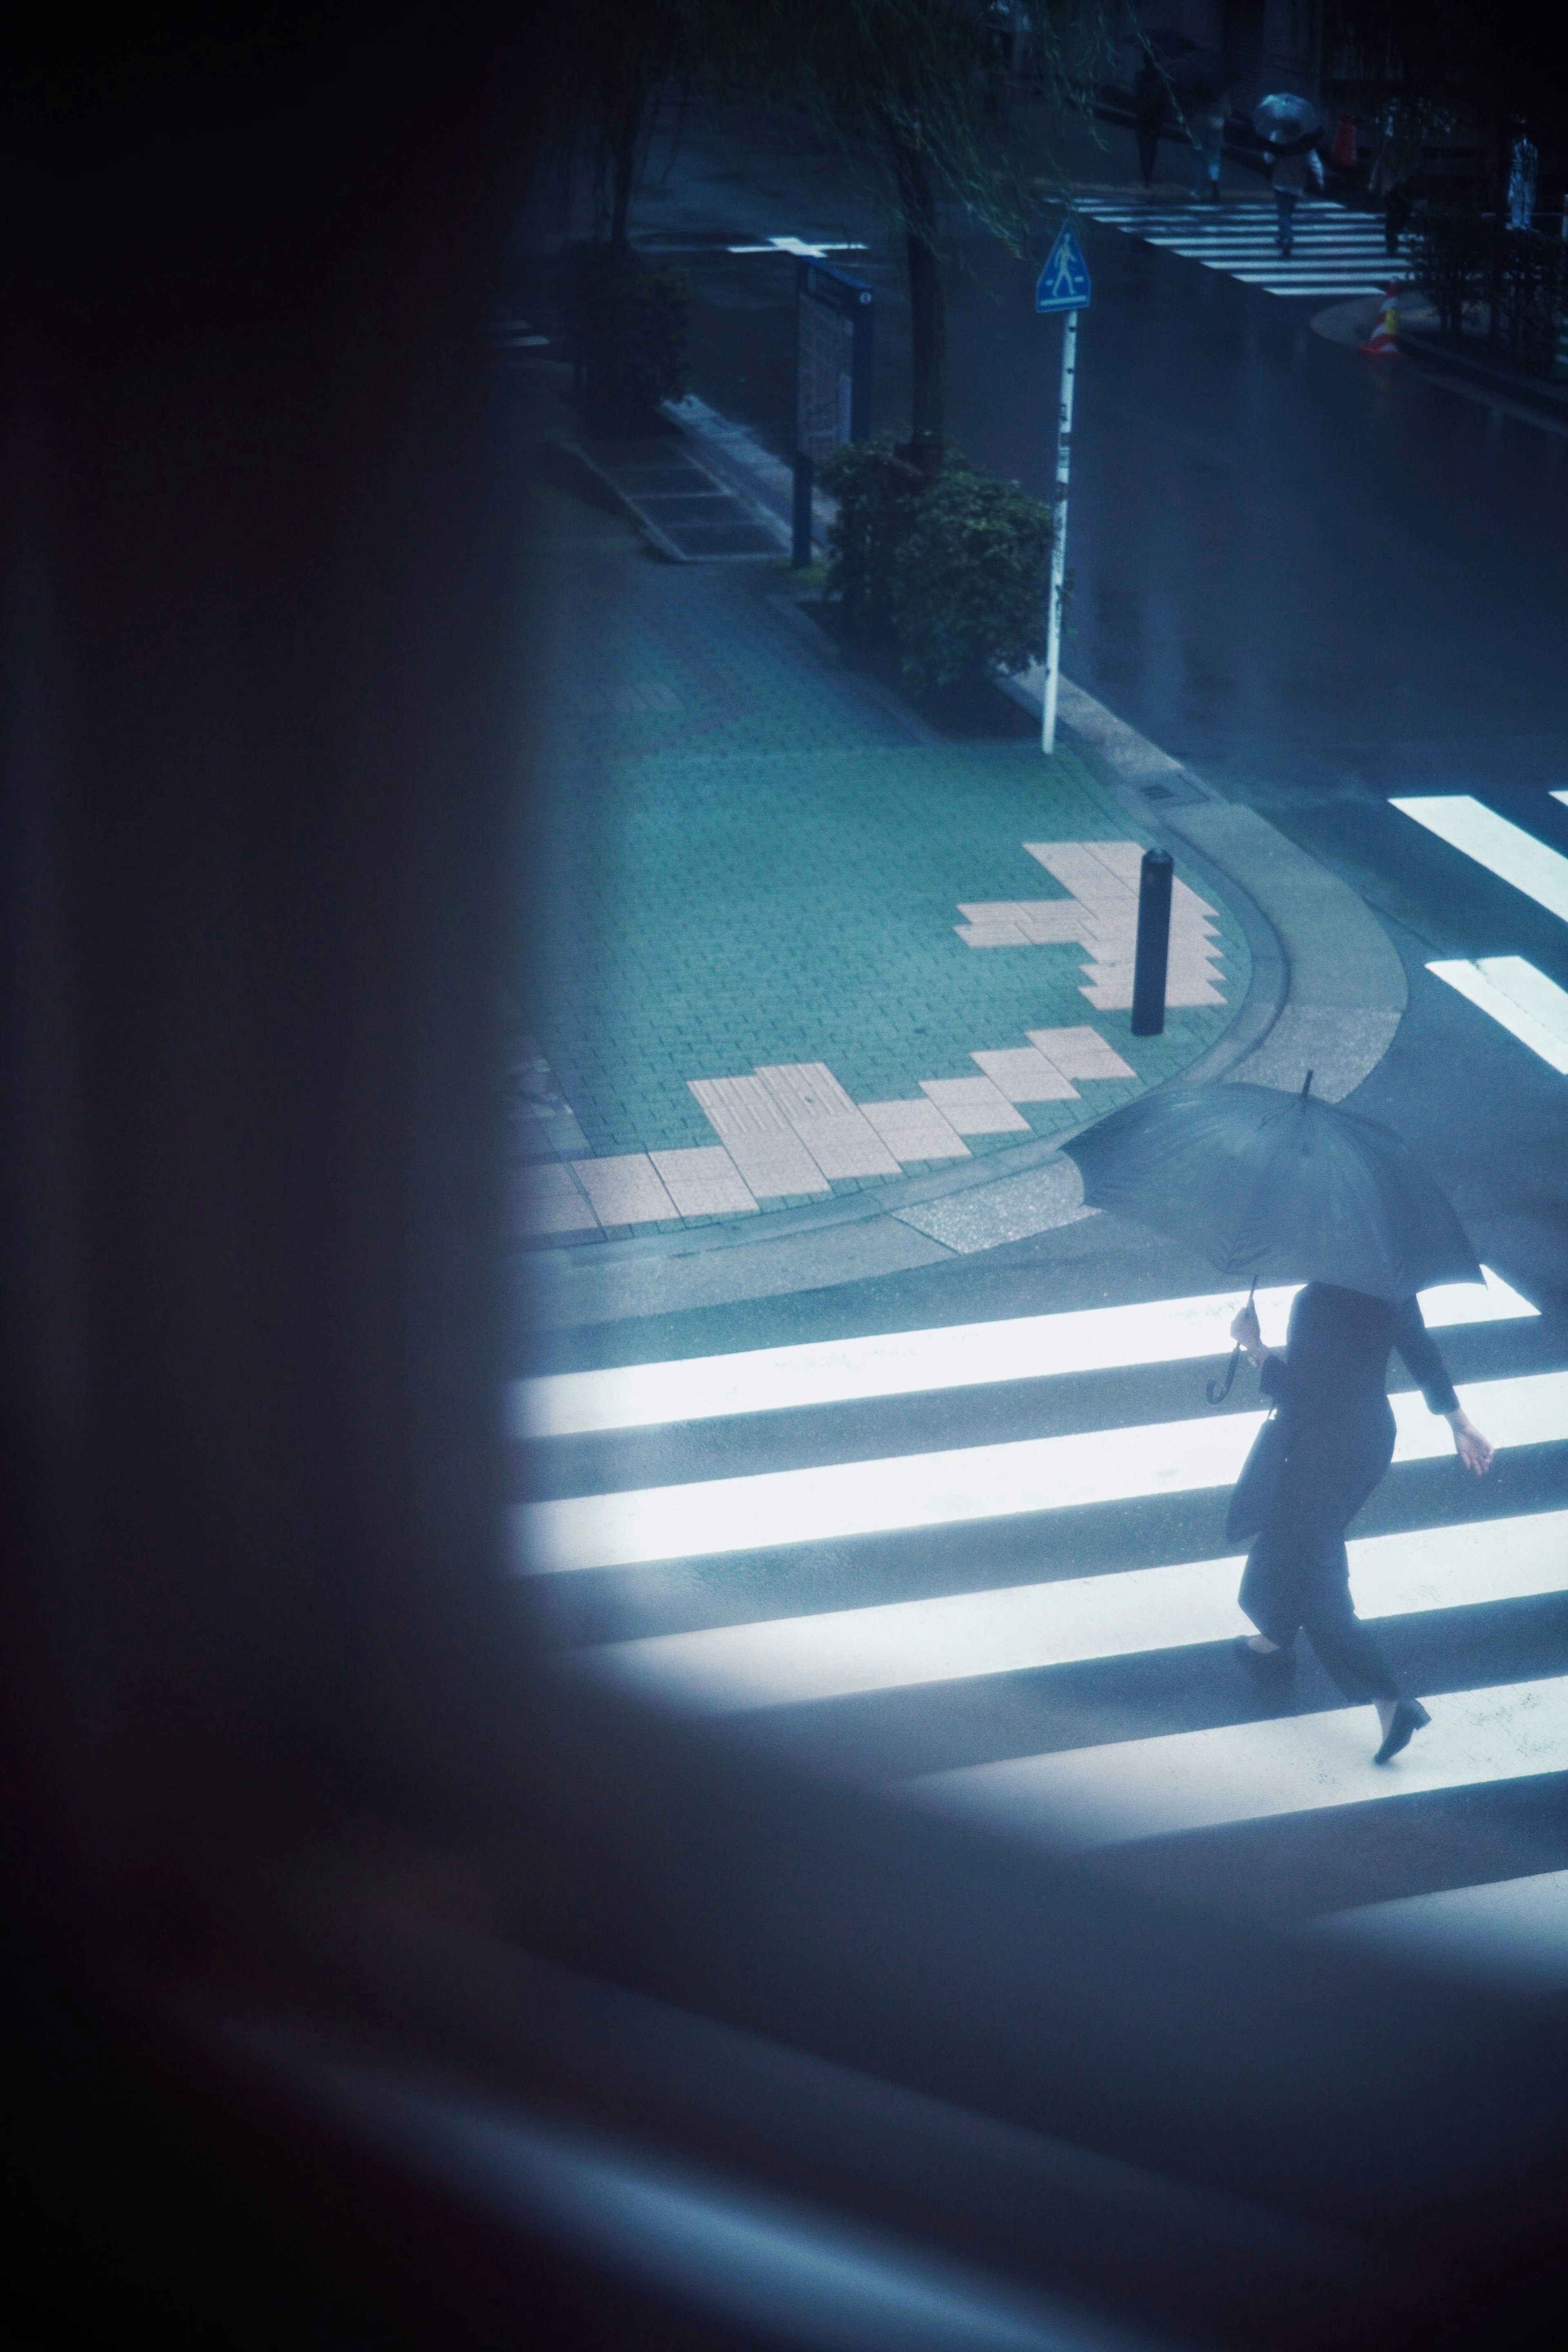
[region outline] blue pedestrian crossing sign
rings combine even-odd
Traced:
[[[1070,225],[1062,226],[1037,282],[1034,306],[1037,313],[1066,312],[1087,309],[1091,301],[1091,281],[1084,257]]]

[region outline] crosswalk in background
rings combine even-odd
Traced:
[[[1346,298],[1377,292],[1404,276],[1399,262],[1387,257],[1382,218],[1325,200],[1301,197],[1296,208],[1292,253],[1288,259],[1278,251],[1273,203],[1252,199],[1216,205],[1196,202],[1155,204],[1134,197],[1080,195],[1075,207],[1087,217],[1277,296]]]
[[[1260,1688],[1233,1652],[1240,1561],[1220,1540],[1227,1496],[1261,1418],[1255,1381],[1216,1411],[1204,1402],[1239,1297],[1205,1295],[554,1375],[515,1384],[507,1406],[520,1467],[511,1552],[558,1643],[560,1666],[741,1732],[811,1767],[896,1790],[905,1801],[1054,1851],[1076,1851],[1155,1888],[1250,1906],[1277,1925],[1378,1938],[1430,1962],[1538,1985],[1568,1985],[1568,1374],[1551,1359],[1536,1307],[1490,1270],[1486,1282],[1423,1297],[1469,1412],[1499,1448],[1490,1480],[1464,1477],[1445,1422],[1397,1389],[1396,1462],[1351,1539],[1353,1591],[1433,1722],[1390,1766],[1375,1766],[1375,1710],[1346,1706],[1305,1646],[1291,1684]],[[1280,1343],[1291,1295],[1259,1294],[1265,1338]]]

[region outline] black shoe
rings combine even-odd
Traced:
[[[1374,1759],[1375,1763],[1382,1764],[1389,1761],[1407,1746],[1415,1731],[1430,1725],[1430,1715],[1418,1701],[1400,1701],[1396,1706],[1386,1734]]]
[[[1248,1667],[1262,1679],[1276,1680],[1283,1679],[1295,1670],[1294,1650],[1280,1647],[1268,1652],[1260,1652],[1253,1647],[1249,1637],[1238,1635],[1232,1645],[1235,1653]]]

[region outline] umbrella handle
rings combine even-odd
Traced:
[[[1233,1351],[1223,1383],[1211,1380],[1207,1384],[1207,1397],[1210,1405],[1217,1405],[1227,1399],[1233,1385],[1242,1350],[1239,1342]],[[1248,1305],[1252,1305],[1257,1284],[1255,1278],[1249,1291]]]

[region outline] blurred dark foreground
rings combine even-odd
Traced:
[[[1521,2336],[1559,2299],[1567,2076],[1563,2005],[1459,1995],[1172,1910],[555,1684],[497,1565],[492,1118],[501,942],[526,912],[526,785],[528,474],[485,345],[531,155],[560,101],[560,59],[526,11],[476,5],[393,8],[34,16],[5,61],[3,1003],[5,2068],[11,2173],[0,2320],[22,2343],[676,2347],[1456,2346]]]

